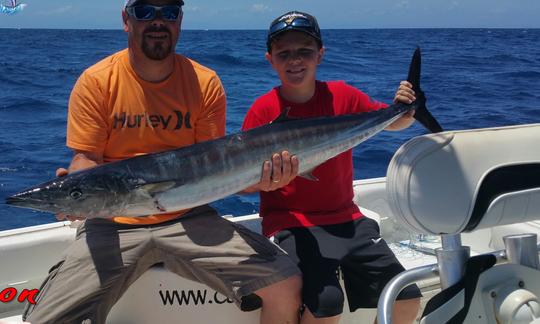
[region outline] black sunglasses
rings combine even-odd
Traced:
[[[286,29],[291,26],[308,31],[313,34],[317,35],[320,33],[317,27],[308,19],[300,17],[298,17],[289,22],[285,21],[281,21],[277,22],[271,26],[270,26],[268,34],[269,34],[269,37]]]
[[[175,5],[157,6],[145,4],[146,5],[139,5],[126,8],[126,12],[137,20],[140,21],[150,21],[155,19],[158,12],[159,12],[162,18],[167,21],[176,21],[181,14],[182,10],[180,6]]]

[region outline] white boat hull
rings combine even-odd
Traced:
[[[141,276],[126,292],[111,311],[107,323],[168,323],[193,324],[215,323],[216,318],[220,318],[220,323],[245,324],[258,322],[259,311],[249,312],[242,312],[233,304],[227,301],[225,297],[203,285],[180,277],[160,267],[154,267]],[[0,292],[8,287],[16,288],[18,292],[39,288],[49,269],[59,258],[63,250],[74,240],[75,228],[69,221],[0,232],[1,261],[4,266],[0,278]],[[386,201],[385,178],[355,181],[356,203],[360,205],[364,213],[380,222],[382,235],[389,244],[409,239],[410,235],[389,217],[383,217],[379,215],[390,215],[388,205]],[[539,231],[540,223],[533,222],[525,224],[518,224],[504,228],[488,229],[470,234],[463,234],[464,244],[471,246],[474,254],[483,253],[495,250],[488,244],[493,243],[499,245],[504,235],[518,231]],[[430,254],[425,254],[403,246],[396,254],[407,270],[423,265],[436,263],[436,258]],[[346,304],[341,323],[372,323],[376,315],[376,309],[361,309],[351,314]],[[14,301],[0,304],[0,320],[19,319],[25,304]],[[418,282],[424,296],[423,304],[441,289],[437,279]],[[232,218],[257,231],[260,225],[258,215]],[[435,244],[426,242],[428,248]]]
[[[259,311],[242,312],[223,296],[201,284],[185,279],[156,266],[148,270],[124,294],[110,312],[107,323],[160,323],[201,324],[208,323],[239,324],[258,323]],[[8,292],[38,289],[49,269],[60,257],[63,250],[75,239],[75,226],[69,222],[63,222],[0,232],[0,260],[2,267],[0,278],[0,321],[19,320],[25,304],[17,301],[15,295]],[[428,185],[421,186],[424,204],[417,204],[418,199],[407,198],[409,194],[421,192],[412,190],[395,191],[399,194],[390,197],[400,197],[389,202],[385,178],[355,181],[355,203],[360,206],[365,215],[379,222],[381,234],[406,269],[410,269],[438,263],[433,251],[441,245],[435,240],[422,240],[414,233],[410,232],[403,224],[426,224],[434,217],[440,217],[438,204],[423,213],[405,213],[406,222],[397,221],[393,210],[400,211],[412,201],[415,207],[426,206],[425,201],[429,201],[432,193],[440,195],[445,192],[435,189],[442,186],[446,188],[457,183],[453,178],[471,181],[470,188],[477,188],[480,177],[466,177],[446,177],[446,181],[427,181]],[[503,249],[503,236],[520,233],[540,233],[540,222],[531,219],[538,219],[538,208],[532,208],[527,222],[491,227],[480,226],[470,233],[461,233],[462,244],[469,247],[471,256]],[[525,285],[532,280],[536,282],[540,272],[505,264],[496,266],[481,275],[477,291],[484,295],[474,295],[471,314],[481,310],[481,303],[487,301],[486,312],[491,312],[489,287],[480,285],[485,282],[492,286],[494,282],[503,287],[505,283],[492,281],[493,273],[501,273],[511,281],[520,273],[532,273],[520,282]],[[512,222],[519,218],[523,204],[511,203],[519,200],[524,193],[528,195],[527,206],[540,203],[539,195],[533,196],[523,190],[513,194],[502,215],[510,217]],[[415,183],[407,180],[431,180],[431,174],[423,167],[412,173],[411,163],[400,162],[397,179],[406,180],[398,183]],[[513,147],[514,143],[508,135],[512,129],[504,130],[482,154],[482,162],[487,169],[495,159],[489,159],[489,154],[498,155],[502,152],[499,139],[506,139],[507,145]],[[346,305],[341,323],[372,324],[377,310],[359,310],[350,314]],[[419,280],[418,285],[423,293],[422,308],[432,296],[439,292],[441,286],[439,278]],[[453,142],[446,151],[453,157],[470,157],[470,145],[476,141],[477,136],[471,136],[471,140]],[[260,231],[260,221],[257,215],[231,218],[256,231]],[[442,167],[442,163],[427,163],[439,172],[445,172],[453,167],[463,174],[472,171],[456,163]],[[530,136],[532,141],[537,144],[540,125],[519,128]],[[485,320],[492,315],[485,312],[474,319],[468,318],[468,323],[492,323]],[[462,195],[461,210],[469,211],[468,203],[462,203],[471,197]],[[433,322],[418,319],[419,323],[438,323],[438,313],[432,313]],[[529,154],[530,145],[524,145],[521,139],[522,147],[517,153]],[[451,219],[442,219],[446,221],[432,222],[434,227],[444,223],[452,224]],[[526,159],[527,163],[540,163],[540,157]],[[413,218],[419,215],[425,215],[426,219],[418,222]],[[455,216],[469,216],[466,212],[457,210]],[[443,195],[449,200],[455,200],[459,195]],[[453,192],[459,192],[464,185],[458,185]],[[532,290],[540,297],[540,287]],[[396,184],[395,180],[389,176],[389,183]],[[432,153],[433,149],[428,147],[419,156],[425,151]],[[454,161],[446,156],[443,162]],[[498,318],[508,313],[500,311]],[[540,303],[537,315],[540,319]],[[489,211],[480,216],[491,215]],[[465,147],[465,154],[459,154]],[[475,169],[480,167],[476,162]],[[410,161],[419,161],[415,158]]]

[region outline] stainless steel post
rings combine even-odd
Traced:
[[[507,258],[510,263],[517,264],[536,269],[539,269],[539,259],[537,245],[537,235],[532,233],[523,234],[511,235],[503,237],[503,239],[505,246]]]
[[[453,235],[443,234],[442,236],[442,248],[436,250],[436,254],[438,262],[442,289],[445,289],[460,281],[464,274],[465,264],[470,255],[470,248],[462,246],[460,234],[451,234]]]

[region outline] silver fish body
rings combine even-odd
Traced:
[[[119,216],[139,216],[172,212],[205,204],[238,192],[259,182],[263,163],[277,152],[288,151],[299,158],[299,173],[303,174],[335,156],[354,147],[382,130],[407,111],[416,110],[415,117],[420,120],[427,114],[428,121],[422,124],[436,132],[440,127],[425,108],[425,98],[419,87],[419,77],[416,86],[417,100],[409,105],[400,103],[372,112],[338,116],[297,119],[288,118],[286,111],[272,123],[244,132],[232,134],[218,139],[164,152],[149,154],[98,166],[94,168],[73,173],[23,191],[7,199],[7,204],[50,212],[84,216],[88,218]],[[417,61],[419,75],[419,52]]]

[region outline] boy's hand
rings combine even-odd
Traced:
[[[261,179],[259,183],[244,190],[247,193],[259,191],[272,191],[280,188],[288,184],[297,176],[299,163],[297,156],[291,156],[288,151],[284,151],[279,154],[277,153],[272,156],[272,161],[265,161],[263,164]]]
[[[410,104],[416,100],[415,93],[412,88],[412,84],[407,81],[401,81],[397,91],[394,98],[393,103],[399,103]],[[399,130],[404,129],[408,127],[414,123],[414,110],[410,110],[386,128],[386,130]]]
[[[407,104],[411,104],[412,102],[416,100],[415,93],[412,88],[412,84],[407,81],[401,81],[397,91],[394,98],[393,103],[399,103],[399,102]]]

